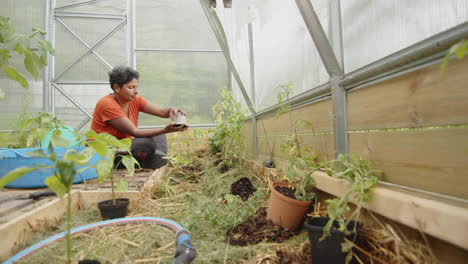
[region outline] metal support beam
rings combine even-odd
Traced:
[[[249,23],[248,26],[249,48],[250,70],[251,95],[252,102],[254,107],[256,106],[256,101],[255,92],[256,94],[255,84],[256,80],[255,79],[255,66],[254,53],[253,38],[253,34],[252,23]],[[255,116],[256,115],[252,115],[252,137],[253,153],[253,157],[255,160],[258,159],[258,153],[257,130],[257,120]]]
[[[339,76],[343,75],[343,71],[331,46],[318,18],[316,14],[312,4],[310,0],[296,0],[296,3],[313,40],[324,65],[330,75],[334,74]]]
[[[343,49],[341,19],[341,15],[340,0],[331,0],[330,5],[330,12],[331,36],[334,53],[336,54],[337,62],[341,67],[342,71],[341,75],[333,74],[331,76],[332,93],[334,120],[334,143],[335,149],[334,154],[336,158],[340,154],[345,154],[349,152],[348,132],[347,123],[347,94],[345,89],[339,84],[342,79],[344,73],[343,70]]]
[[[56,91],[57,90],[65,97],[71,102],[80,110],[90,119],[92,119],[92,115],[77,101],[69,94],[58,85],[54,83],[51,84],[55,87]]]
[[[340,154],[344,154],[348,153],[348,146],[347,119],[347,113],[346,92],[339,84],[341,77],[336,75],[332,75],[331,79],[332,91],[333,106],[334,128],[334,137],[335,135],[334,143],[335,149],[334,153],[336,158]]]
[[[42,110],[45,112],[50,112],[50,92],[49,94],[50,86],[50,69],[49,64],[50,66],[50,55],[48,55],[47,58],[47,64],[44,68],[43,77],[43,101]],[[51,29],[50,25],[51,9],[51,5],[50,0],[44,0],[45,4],[45,32],[47,33],[45,36],[45,40],[46,40],[50,42],[51,40]]]
[[[81,54],[78,58],[69,65],[59,74],[54,78],[54,82],[57,80],[72,67],[84,58],[87,54],[91,53],[94,49],[98,48],[101,44],[111,36],[118,30],[126,23],[126,19],[124,19],[116,26],[109,32],[100,39],[93,45],[87,50]]]
[[[299,106],[303,106],[312,101],[319,98],[329,96],[331,92],[331,86],[329,82],[324,84],[296,95],[290,98],[289,103],[291,107],[293,109]],[[281,104],[272,106],[261,111],[257,112],[256,116],[258,120],[259,119],[267,117],[275,114],[279,108],[285,105],[289,102],[284,102]]]
[[[82,44],[89,50],[91,47],[82,39],[67,25],[59,18],[56,18],[57,23],[58,22],[67,30]],[[101,56],[95,51],[93,50],[91,50],[91,52],[103,65],[109,69],[112,69],[112,66]]]
[[[208,21],[209,22],[214,34],[217,39],[219,44],[222,49],[229,68],[233,75],[249,108],[252,114],[256,113],[255,109],[243,84],[240,77],[230,56],[229,48],[224,31],[215,11],[209,8],[207,0],[200,0],[200,3],[204,11]]]
[[[55,90],[52,85],[52,80],[54,79],[55,73],[55,57],[50,54],[48,55],[49,65],[49,71],[48,86],[47,88],[49,92],[48,97],[49,95],[49,111],[51,115],[55,117]],[[47,33],[50,34],[50,41],[53,48],[56,49],[55,36],[56,31],[55,24],[55,12],[54,12],[56,5],[56,0],[50,0],[50,7],[49,12],[50,16],[49,23],[49,27],[50,31]]]
[[[136,1],[138,0],[130,0],[131,4],[131,14],[130,18],[131,28],[131,35],[132,39],[131,40],[132,44],[131,47],[131,56],[132,58],[131,65],[133,69],[136,69],[136,50],[135,52],[136,44]]]
[[[126,14],[112,13],[92,12],[71,11],[67,11],[57,10],[55,12],[55,16],[58,17],[68,17],[85,18],[106,19],[113,19],[120,20],[126,18]]]
[[[135,51],[138,52],[191,52],[210,53],[220,53],[224,51],[222,50],[214,50],[196,49],[171,49],[153,48],[136,48]]]
[[[75,131],[79,131],[91,121],[93,119],[91,119],[87,116],[79,125],[75,127]]]
[[[84,0],[86,1],[82,1],[73,3],[59,7],[56,8],[56,10],[60,10],[68,8],[76,7],[78,6],[85,5],[98,2],[104,0]]]

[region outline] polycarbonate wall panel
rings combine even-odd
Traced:
[[[56,22],[56,44],[57,54],[55,58],[55,74],[56,82],[67,81],[106,81],[108,78],[107,73],[113,67],[126,64],[125,51],[125,25],[120,28],[111,34],[112,30],[118,27],[122,20],[109,19],[81,18],[60,17],[61,22]],[[109,35],[100,45],[93,49],[108,65],[108,67],[93,54],[89,53],[82,57],[83,53],[89,49],[73,34],[77,35],[90,48],[109,34]],[[66,68],[78,59],[80,60],[63,74]]]
[[[26,77],[29,83],[29,88],[25,89],[16,82],[10,80],[4,71],[0,71],[0,87],[6,94],[5,98],[0,100],[0,129],[20,129],[19,123],[22,115],[26,118],[41,111],[43,103],[42,99],[43,89],[42,74],[39,74],[38,80],[34,80],[23,66],[23,57],[13,52],[9,63]],[[32,27],[44,28],[45,16],[45,1],[37,0],[1,0],[0,16],[9,17],[12,21],[17,32],[26,35],[30,35]],[[34,42],[32,46],[36,46]]]
[[[60,87],[64,90],[92,115],[96,104],[102,97],[113,92],[109,85],[61,85]],[[76,128],[86,117],[86,115],[56,89],[55,94],[55,100],[56,106],[55,113],[57,117],[64,121],[66,125]],[[89,122],[85,128],[89,128],[90,123]]]
[[[137,70],[141,73],[139,84],[139,92],[141,96],[147,99],[152,103],[162,107],[178,107],[183,109],[187,112],[190,119],[189,122],[193,124],[204,124],[213,122],[211,111],[212,106],[219,100],[219,89],[227,86],[227,68],[225,60],[221,53],[166,52],[137,52]],[[168,124],[168,120],[143,114],[140,117],[139,125],[147,126]]]
[[[345,67],[345,71],[350,72],[441,32],[468,21],[468,0],[414,0],[410,1],[404,0],[375,0],[371,1],[355,0],[341,0]]]
[[[247,83],[249,70],[248,41],[248,23],[251,22],[253,26],[253,43],[255,66],[256,107],[259,111],[277,103],[277,94],[280,90],[279,85],[293,84],[295,88],[293,93],[297,94],[308,90],[327,82],[329,77],[322,63],[308,30],[294,1],[254,0],[233,2],[231,17],[223,20],[224,27],[228,28],[229,42],[232,56],[237,68],[241,73],[242,79]],[[314,1],[314,6],[327,33],[329,25],[329,1]]]
[[[212,49],[219,50],[219,46],[208,22],[198,0],[186,1],[188,0],[172,0],[142,1],[136,1],[136,44],[137,48],[155,48],[178,49]]]

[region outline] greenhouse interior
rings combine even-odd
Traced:
[[[321,264],[468,263],[468,57],[468,1],[464,0],[11,0],[1,0],[0,19],[0,234],[1,238],[0,259],[4,263],[183,263]]]

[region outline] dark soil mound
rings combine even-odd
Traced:
[[[274,186],[275,190],[287,197],[293,199],[297,200],[294,194],[295,191],[292,188],[288,187],[278,186]]]
[[[278,263],[281,264],[298,264],[311,263],[311,253],[310,244],[306,244],[298,250],[297,251],[293,251],[286,248],[282,248],[276,251],[276,252],[278,259]]]
[[[249,217],[246,222],[235,227],[228,229],[226,234],[228,243],[232,245],[243,246],[250,244],[254,245],[259,243],[265,240],[268,242],[274,242],[281,243],[291,237],[296,235],[300,233],[299,231],[290,231],[283,228],[279,226],[275,225],[270,221],[266,219],[266,208],[259,208],[253,216]]]
[[[237,195],[241,197],[243,201],[247,201],[253,194],[256,190],[249,179],[247,177],[243,177],[235,182],[231,185],[231,192],[233,195]]]

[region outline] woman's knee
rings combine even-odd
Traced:
[[[147,138],[137,138],[132,140],[132,148],[131,146],[132,151],[132,155],[138,160],[145,160],[151,158],[154,154],[156,149],[156,145],[151,139]]]

